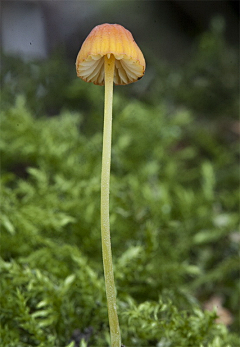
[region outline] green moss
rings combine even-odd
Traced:
[[[171,106],[167,106],[170,94],[156,98],[153,92],[147,101],[139,95],[138,100],[116,93],[114,98],[113,141],[110,211],[113,250],[119,311],[123,342],[127,346],[238,347],[238,244],[236,231],[239,220],[237,205],[239,181],[237,160],[238,148],[235,133],[231,132],[231,121],[225,119],[222,124],[228,124],[223,129],[215,116],[220,106],[215,101],[209,110],[211,121],[200,118],[202,107],[192,107],[193,98],[187,90],[179,108],[179,94],[171,94]],[[83,334],[91,326],[90,346],[108,346],[108,323],[102,265],[100,233],[100,182],[102,135],[102,88],[84,84],[66,73],[66,65],[58,58],[54,57],[44,64],[23,63],[13,59],[5,60],[2,76],[6,83],[2,94],[0,147],[2,164],[1,215],[1,347],[27,346],[56,347],[69,345],[74,331],[79,328]],[[233,319],[230,329],[215,323],[216,313],[203,310],[204,303],[216,294],[224,297],[224,305]],[[217,60],[222,48],[227,53],[224,42],[209,34],[200,41],[199,50],[206,59]],[[226,106],[230,113],[237,102],[234,84],[232,98]],[[207,39],[211,47],[219,46],[206,56],[203,41]],[[47,114],[56,105],[58,116],[49,118],[38,114]],[[53,77],[60,65],[64,68],[58,78],[58,89]],[[227,65],[221,64],[223,76],[230,76],[231,72]],[[195,59],[189,63],[196,72],[202,63]],[[216,76],[211,74],[207,76],[217,88]],[[179,73],[187,78],[184,68],[179,68]],[[43,83],[45,92],[40,95],[39,89]],[[216,94],[221,99],[223,95],[216,90]],[[60,99],[56,102],[56,92]],[[13,67],[16,72],[8,71]]]

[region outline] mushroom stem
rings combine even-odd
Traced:
[[[116,293],[114,281],[111,247],[110,231],[109,212],[109,197],[110,175],[111,152],[112,114],[113,86],[113,82],[115,63],[115,58],[113,54],[107,54],[104,58],[105,80],[105,97],[104,120],[103,142],[102,161],[101,191],[101,226],[102,248],[103,262],[105,281],[107,302],[111,341],[111,347],[121,347],[121,338],[116,305]]]

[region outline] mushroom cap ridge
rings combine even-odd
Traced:
[[[77,76],[87,82],[92,82],[99,85],[104,85],[104,57],[106,54],[109,58],[112,53],[115,57],[114,83],[118,85],[128,84],[136,81],[144,75],[145,69],[145,60],[141,51],[134,40],[132,34],[122,26],[118,24],[107,24],[98,25],[92,30],[83,43],[76,60],[76,66]]]

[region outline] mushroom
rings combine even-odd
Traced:
[[[111,341],[111,347],[121,347],[121,338],[116,305],[116,294],[113,271],[111,247],[109,213],[109,197],[110,175],[111,150],[112,114],[113,82],[117,85],[122,85],[129,84],[138,80],[144,75],[145,69],[145,61],[141,51],[135,42],[131,33],[122,26],[117,24],[106,24],[95,26],[83,43],[76,60],[76,66],[77,76],[87,82],[92,82],[98,85],[105,85],[104,129],[103,134],[102,168],[101,185],[101,227],[102,249],[103,263],[107,301]]]

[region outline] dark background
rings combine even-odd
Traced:
[[[121,24],[132,32],[135,39],[143,51],[151,53],[161,59],[174,62],[187,57],[193,40],[204,31],[208,29],[210,21],[214,16],[221,15],[225,22],[225,31],[226,39],[230,45],[238,46],[239,40],[239,1],[178,1],[174,0],[168,1],[93,1],[1,1],[1,45],[5,54],[16,54],[25,58],[47,58],[52,51],[60,47],[65,50],[65,55],[71,59],[75,59],[82,42],[94,26],[105,22]]]

